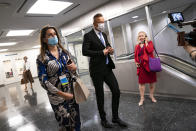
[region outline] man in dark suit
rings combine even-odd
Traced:
[[[106,114],[104,110],[104,95],[103,82],[105,82],[109,87],[112,93],[112,113],[113,119],[112,117],[112,122],[117,124],[122,127],[127,127],[127,124],[120,119],[118,115],[120,92],[119,88],[118,83],[114,74],[113,73],[112,69],[116,68],[110,56],[113,52],[114,50],[113,49],[108,42],[106,34],[103,32],[104,28],[104,19],[102,15],[103,14],[96,14],[94,17],[94,24],[93,22],[94,27],[91,31],[84,35],[84,39],[83,43],[82,52],[84,56],[88,56],[90,57],[89,70],[95,89],[97,104],[101,120],[101,124],[106,128],[112,128],[112,124],[109,123],[106,118]]]

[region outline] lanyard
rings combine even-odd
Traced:
[[[60,53],[59,54],[59,62],[50,52],[51,57],[55,60],[59,67],[58,75],[60,76],[63,71],[63,64],[65,66],[66,65],[66,61],[68,58],[68,56],[66,56]],[[66,68],[66,72],[70,72],[67,70]],[[63,56],[64,56],[64,60],[63,57]]]
[[[58,74],[61,75],[63,66],[62,64],[61,57],[58,62],[56,58],[55,60],[58,65],[59,65],[59,69]],[[60,61],[60,62],[59,63],[59,61]]]
[[[59,74],[60,76],[63,71],[63,66],[64,62],[63,64],[61,56],[59,53],[59,61],[51,54],[50,54],[54,60],[55,60],[59,67],[58,74],[58,76]]]

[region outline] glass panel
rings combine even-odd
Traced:
[[[77,32],[68,36],[67,35],[68,48],[70,52],[73,56],[73,58],[74,58],[76,62],[78,67],[78,71],[80,74],[83,73],[88,73],[88,59],[87,57],[82,55],[82,48],[83,38],[82,31],[78,31],[80,32]]]
[[[127,56],[134,53],[134,46],[136,45],[137,41],[137,33],[140,31],[144,31],[148,33],[147,30],[148,28],[145,26],[145,28],[142,26],[138,28],[131,24],[135,24],[141,21],[146,19],[145,9],[143,8],[141,8],[126,14],[118,17],[111,20],[110,23],[112,30],[114,38],[115,51],[116,53],[117,58],[118,58],[122,57]],[[146,25],[147,22],[144,22],[145,24]]]
[[[87,33],[91,31],[93,27],[94,26],[91,26],[89,27],[85,29],[84,28],[84,33]]]
[[[195,49],[194,48],[194,47],[189,46],[189,48],[183,48],[183,46],[178,46],[178,44],[177,37],[178,37],[176,32],[170,28],[169,28],[168,24],[171,24],[176,27],[179,31],[185,31],[185,33],[189,33],[189,32],[193,31],[193,27],[192,27],[189,25],[184,26],[181,28],[176,24],[174,24],[170,23],[169,19],[168,18],[168,13],[171,12],[182,12],[185,19],[185,21],[187,21],[195,19],[194,14],[196,12],[192,11],[195,9],[196,5],[196,3],[192,3],[191,1],[187,1],[186,5],[180,2],[173,4],[168,5],[167,7],[164,6],[160,9],[162,10],[158,10],[159,7],[167,2],[167,3],[171,3],[173,1],[166,0],[164,1],[162,1],[150,6],[150,7],[152,14],[152,23],[155,46],[156,46],[156,50],[160,53],[161,53],[173,56],[181,59],[185,61],[194,65],[196,65],[195,61],[191,59],[190,55],[190,51]],[[187,8],[189,4],[193,5],[191,6],[185,10],[183,9],[187,6]],[[181,3],[181,5],[178,4]]]
[[[119,26],[117,27],[113,27],[112,29],[114,38],[115,50],[116,48],[115,52],[117,57],[123,54],[126,54],[127,53],[126,50],[125,42],[123,37],[122,28],[123,27]]]
[[[74,58],[76,57],[74,48],[74,44],[73,43],[69,43],[68,48],[69,51]]]
[[[79,73],[89,72],[88,71],[88,67],[89,69],[88,64],[89,66],[88,62],[88,58],[82,55],[82,44],[76,44],[75,47],[76,55],[79,68]]]

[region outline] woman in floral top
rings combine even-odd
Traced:
[[[72,61],[68,64],[68,60],[70,59],[68,51],[65,50],[60,43],[60,38],[58,33],[55,27],[47,26],[41,30],[40,40],[41,44],[41,52],[37,59],[37,65],[39,81],[40,81],[41,85],[47,92],[49,99],[50,103],[55,114],[56,120],[58,121],[59,125],[59,130],[62,131],[80,131],[80,121],[79,106],[75,101],[73,97],[73,89],[72,91],[73,83],[72,78],[70,73],[73,72],[72,73],[76,71],[76,65]]]

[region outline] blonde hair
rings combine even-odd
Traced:
[[[148,38],[147,33],[143,31],[140,31],[138,34],[137,39],[138,45],[140,43],[139,36],[140,33],[143,33],[145,36],[145,38],[146,36],[148,40]]]

